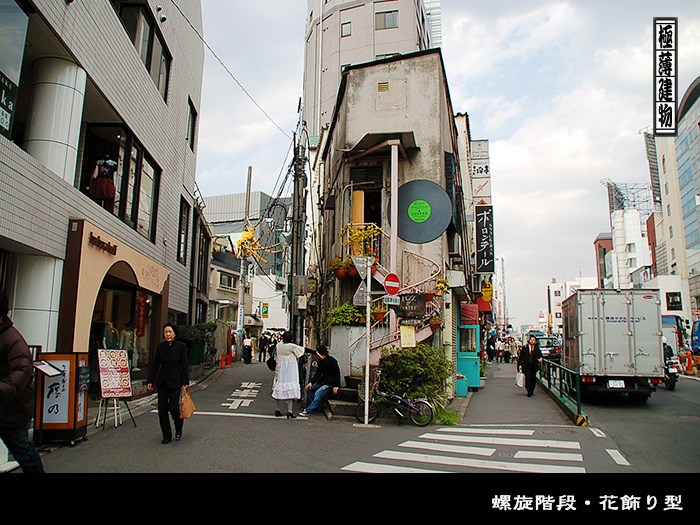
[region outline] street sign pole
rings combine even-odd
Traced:
[[[370,359],[370,352],[371,340],[370,336],[371,310],[371,268],[373,260],[373,257],[366,257],[366,277],[367,283],[366,306],[366,354],[365,377],[365,411],[364,424],[368,426],[369,396],[369,381]]]

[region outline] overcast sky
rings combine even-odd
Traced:
[[[537,323],[539,309],[546,307],[546,286],[553,278],[562,281],[595,276],[593,242],[598,234],[610,230],[607,193],[600,180],[609,179],[619,183],[648,183],[650,179],[641,131],[652,126],[652,28],[654,16],[679,17],[679,98],[700,72],[700,0],[584,0],[567,2],[555,0],[500,0],[489,2],[466,0],[442,0],[443,52],[454,111],[469,113],[472,139],[489,139],[497,254],[505,260],[508,309],[514,326]],[[249,165],[253,168],[252,190],[275,194],[288,168],[291,139],[299,117],[297,110],[302,87],[303,48],[307,0],[270,0],[263,2],[232,0],[202,0],[205,40],[216,55],[207,50],[198,144],[198,184],[204,196],[244,192]]]

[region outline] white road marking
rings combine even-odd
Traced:
[[[618,465],[626,466],[630,466],[630,464],[618,449],[606,449],[606,451],[611,457]]]

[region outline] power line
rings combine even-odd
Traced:
[[[170,0],[173,5],[179,12],[184,19],[199,38],[214,57],[245,94],[265,116],[268,120],[280,130],[288,139],[292,140],[292,137],[285,131],[274,121],[248,92],[236,78],[203,37],[197,30],[175,2],[175,0]]]

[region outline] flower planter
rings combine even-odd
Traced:
[[[429,302],[433,300],[435,296],[435,292],[424,292],[426,302]]]
[[[441,326],[441,322],[435,322],[431,321],[430,323],[430,327],[433,332],[437,331],[440,326]]]
[[[335,270],[335,277],[339,279],[342,279],[346,277],[347,275],[347,268],[344,268],[342,267]]]
[[[347,269],[347,276],[350,277],[355,277],[358,275],[358,271],[356,267],[354,266],[349,266]]]
[[[387,313],[387,311],[375,311],[371,312],[376,321],[382,321]]]

